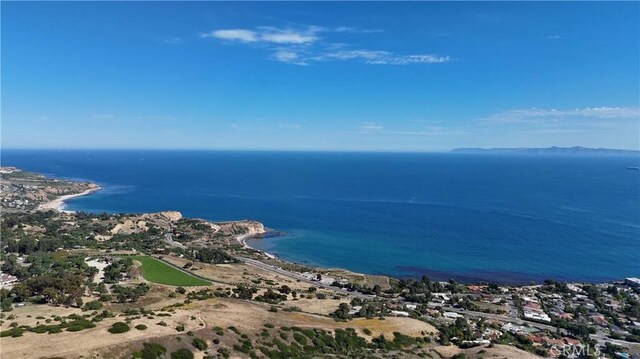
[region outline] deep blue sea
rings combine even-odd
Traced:
[[[484,280],[505,283],[525,283],[552,278],[558,280],[602,281],[640,275],[640,172],[626,168],[639,165],[639,157],[538,156],[443,154],[176,151],[82,151],[2,150],[2,164],[64,178],[95,181],[105,189],[69,202],[67,209],[94,212],[141,212],[177,210],[188,216],[214,220],[255,219],[287,235],[251,241],[252,245],[288,260],[327,267],[340,267],[361,272],[408,277],[427,275],[438,280],[452,278],[467,282]]]

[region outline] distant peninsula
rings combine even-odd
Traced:
[[[603,148],[590,148],[577,146],[575,147],[555,147],[539,148],[457,148],[450,151],[452,153],[479,154],[524,154],[547,155],[640,155],[640,151],[636,150],[611,149]]]

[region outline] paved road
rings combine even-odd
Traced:
[[[279,275],[298,281],[304,282],[316,287],[319,287],[333,291],[364,299],[373,299],[377,297],[374,295],[369,295],[358,292],[340,290],[330,285],[326,285],[319,282],[310,280],[298,273],[287,271],[281,268],[252,259],[243,257],[236,257],[248,265]]]
[[[281,268],[252,259],[243,257],[236,257],[250,266],[314,286],[323,288],[331,291],[345,294],[363,299],[374,299],[376,296],[353,291],[348,291],[340,290],[335,287],[310,280],[298,273],[287,271]],[[513,316],[518,314],[515,314],[509,305],[510,311],[508,316],[496,314],[465,310],[464,309],[442,306],[443,310],[454,312],[472,317],[489,319],[515,323],[521,325],[527,325],[542,330],[547,330],[554,333],[557,331],[557,327],[540,323],[527,321]],[[608,342],[625,347],[636,346],[640,347],[640,343],[634,343],[621,340],[612,339],[607,337],[605,333],[599,331],[595,334],[589,336],[598,342],[598,344],[604,346],[605,342]],[[193,273],[164,260],[160,259],[165,263],[170,265],[175,268],[188,274],[216,283],[228,285],[235,285],[232,283],[224,282],[196,275]],[[181,246],[183,245],[172,240],[169,233],[166,239]],[[559,332],[564,335],[568,334],[566,330],[560,328]]]
[[[509,317],[514,318],[518,318],[519,316],[518,310],[514,303],[512,299],[507,299],[506,303],[509,310]]]
[[[290,272],[274,266],[266,264],[256,260],[240,257],[236,257],[243,261],[248,265],[295,280],[307,283],[316,287],[321,287],[332,291],[333,292],[337,292],[364,299],[373,299],[375,296],[352,291],[343,291],[331,286],[314,281],[309,280],[303,276],[294,272]],[[213,279],[195,274],[192,272],[171,263],[154,255],[153,258],[157,259],[170,266],[185,273],[213,283],[228,285],[236,285],[240,283],[232,283]]]
[[[164,241],[171,246],[176,247],[183,248],[181,249],[186,249],[186,246],[181,243],[178,242],[173,240],[172,235],[172,226],[169,231],[166,234],[165,232]]]
[[[640,343],[635,343],[622,340],[613,339],[606,336],[606,334],[600,331],[599,331],[595,334],[591,334],[590,337],[598,342],[598,344],[604,346],[606,341],[607,342],[629,348],[631,347],[635,347],[636,349],[640,349]]]

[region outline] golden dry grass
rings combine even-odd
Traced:
[[[143,341],[165,341],[179,335],[175,328],[180,324],[185,324],[185,331],[195,331],[219,326],[224,328],[234,326],[244,333],[259,333],[267,322],[278,328],[284,326],[292,327],[321,328],[328,330],[340,328],[354,328],[364,337],[363,329],[369,328],[374,336],[382,334],[391,338],[396,330],[407,335],[418,336],[425,332],[435,332],[435,328],[426,323],[409,318],[357,319],[347,322],[337,322],[326,316],[297,312],[280,311],[276,313],[270,312],[268,304],[225,298],[214,298],[202,301],[197,301],[175,308],[175,312],[169,317],[141,318],[132,321],[130,331],[122,334],[111,334],[107,330],[115,321],[124,321],[124,317],[109,318],[97,323],[97,327],[77,332],[65,332],[54,334],[40,334],[25,332],[21,338],[2,338],[0,342],[3,358],[41,358],[59,356],[71,359],[95,357],[105,358],[116,353],[127,353],[127,350]],[[35,325],[36,316],[50,317],[54,315],[66,316],[73,313],[80,314],[80,309],[39,305],[17,308],[12,312],[19,324]],[[154,286],[148,296],[146,309],[157,310],[165,306],[183,301],[186,297],[168,298],[169,289],[158,286]],[[309,306],[313,307],[315,302],[332,307],[337,303],[329,300],[308,299]],[[132,327],[138,324],[145,324],[149,329],[140,332]],[[161,321],[167,322],[167,326],[156,325]],[[118,305],[111,305],[112,309],[123,309]],[[38,345],[39,350],[34,350],[34,343]],[[10,324],[5,320],[4,328]],[[287,301],[288,305],[297,303]]]

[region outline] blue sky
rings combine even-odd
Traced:
[[[303,150],[441,151],[459,147],[508,147],[581,146],[638,149],[640,145],[640,2],[494,3],[309,3],[225,3],[203,2],[181,3],[75,3],[2,3],[2,148],[181,148]]]

